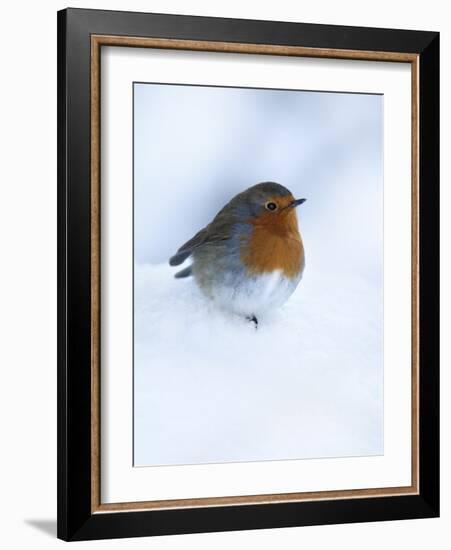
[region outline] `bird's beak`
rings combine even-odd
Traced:
[[[292,202],[288,205],[289,208],[293,208],[298,206],[304,203],[307,200],[304,198],[300,199],[297,199]]]

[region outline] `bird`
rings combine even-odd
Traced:
[[[203,294],[222,309],[244,317],[258,326],[260,316],[284,304],[299,284],[305,267],[305,258],[303,242],[299,231],[296,207],[304,203],[307,199],[296,199],[288,189],[279,183],[267,181],[252,186],[234,196],[217,214],[211,222],[180,247],[169,260],[170,266],[178,266],[190,258],[192,263],[175,274],[175,278],[180,279],[192,276]]]

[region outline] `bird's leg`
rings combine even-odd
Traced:
[[[248,316],[245,318],[249,321],[254,323],[256,330],[258,327],[258,320],[254,314],[250,315],[252,316]]]

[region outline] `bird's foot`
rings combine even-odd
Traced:
[[[258,327],[258,320],[255,315],[251,315],[246,317],[247,320],[254,323],[255,329],[259,328]]]

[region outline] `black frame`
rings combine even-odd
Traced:
[[[76,9],[58,11],[58,537],[65,540],[78,540],[250,529],[432,517],[439,516],[439,34],[435,32],[412,31],[139,13]],[[419,401],[420,409],[420,495],[397,496],[288,503],[245,505],[91,514],[91,378],[90,195],[90,38],[92,34],[216,41],[418,54],[420,62],[420,117],[419,122],[420,160],[420,373]]]

